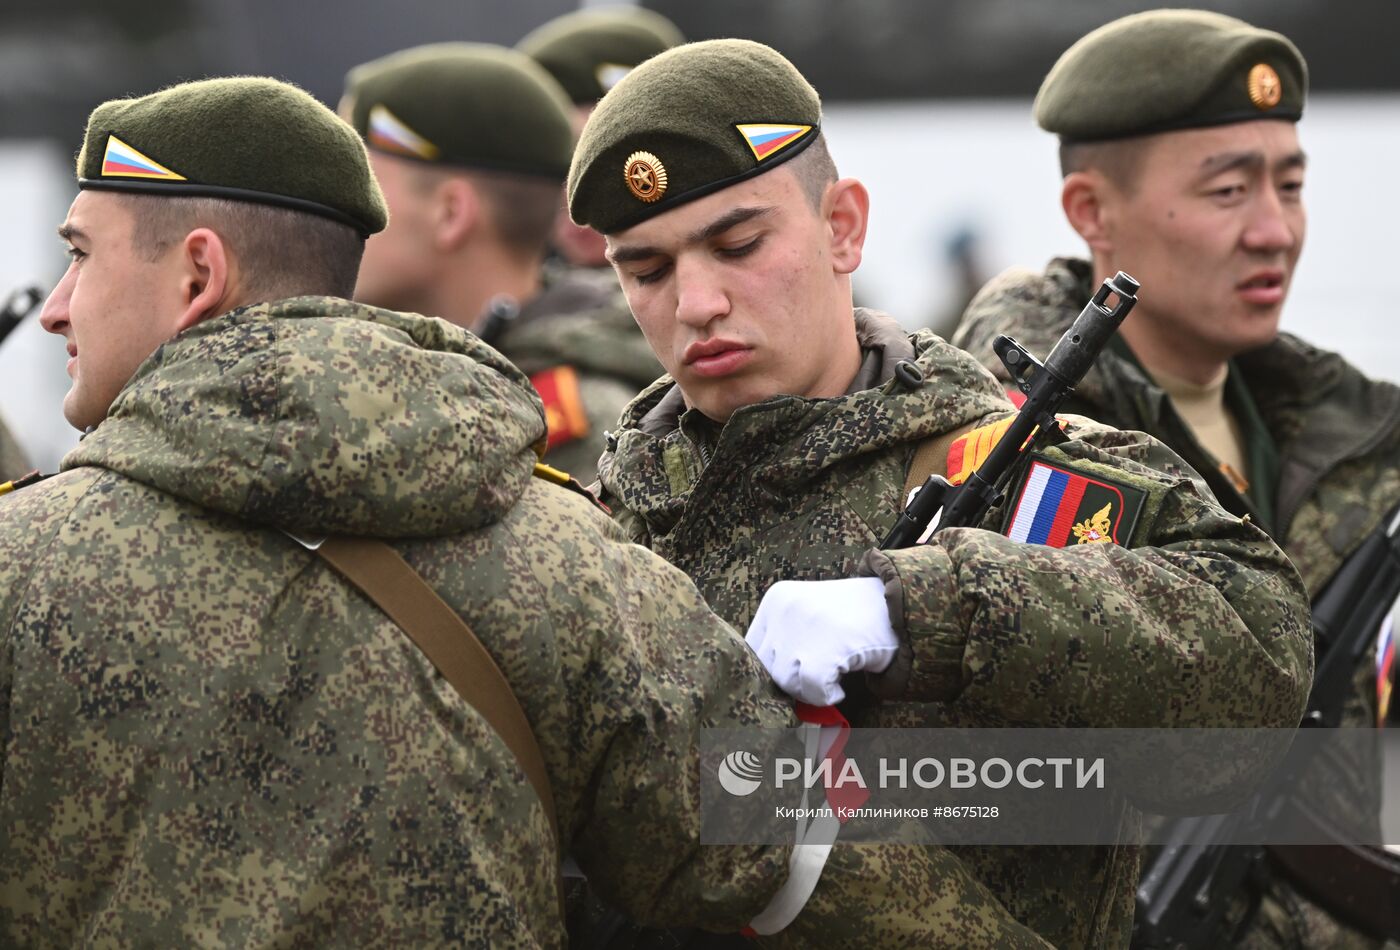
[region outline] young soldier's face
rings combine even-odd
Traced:
[[[608,247],[630,307],[657,358],[677,382],[688,403],[716,421],[725,421],[738,409],[777,395],[836,396],[848,387],[855,370],[837,357],[839,341],[854,337],[848,274],[858,265],[864,230],[863,206],[853,254],[848,224],[837,214],[814,210],[791,171],[779,168],[661,214],[631,228],[608,236]]]
[[[1258,120],[1217,127],[1164,133],[1147,140],[1130,189],[1108,188],[1103,198],[1112,263],[1143,282],[1142,301],[1130,320],[1154,320],[1224,358],[1267,344],[1276,336],[1280,315],[1303,243],[1306,223],[1302,195],[1305,163],[1293,122]]]
[[[133,244],[134,213],[116,194],[82,190],[73,203],[59,234],[66,240],[71,264],[45,303],[40,320],[46,331],[64,336],[70,358],[67,369],[73,383],[64,400],[64,416],[75,428],[84,429],[102,422],[115,398],[145,359],[178,331],[178,321],[188,302],[177,247],[166,248],[153,260],[151,250]]]

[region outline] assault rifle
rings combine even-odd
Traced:
[[[963,484],[955,488],[939,474],[928,477],[880,546],[886,550],[913,546],[928,530],[979,525],[988,509],[1001,502],[1023,454],[1066,441],[1055,415],[1074,390],[1137,301],[1138,282],[1122,271],[1105,281],[1067,331],[1060,338],[1043,364],[1012,338],[999,334],[992,347],[1026,399],[1017,416],[988,457]],[[1112,310],[1105,306],[1110,296],[1119,298]]]
[[[1224,917],[1230,900],[1247,881],[1265,874],[1266,850],[1262,844],[1236,845],[1237,840],[1260,841],[1259,832],[1280,817],[1312,756],[1311,747],[1294,744],[1266,786],[1243,807],[1231,813],[1178,819],[1169,829],[1168,839],[1143,874],[1136,897],[1133,946],[1142,948],[1213,947],[1232,942]],[[1338,727],[1357,666],[1364,660],[1400,594],[1400,511],[1398,507],[1344,564],[1313,604],[1312,621],[1318,659],[1302,727]],[[1381,882],[1377,888],[1391,897],[1353,907],[1356,924],[1378,936],[1400,936],[1400,900],[1400,862],[1378,849],[1344,848],[1354,865]]]
[[[35,310],[43,299],[42,293],[38,287],[30,286],[13,291],[0,309],[0,343],[3,343],[10,333],[19,325],[22,320]]]

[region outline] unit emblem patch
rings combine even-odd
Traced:
[[[1036,454],[1019,486],[1013,493],[1006,535],[1015,541],[1059,547],[1081,544],[1102,543],[1126,544],[1132,536],[1146,499],[1145,490],[1118,481],[1079,471],[1075,466],[1051,462]]]

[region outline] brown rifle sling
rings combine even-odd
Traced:
[[[477,711],[508,747],[532,785],[548,817],[558,853],[560,840],[554,803],[544,760],[528,721],[505,676],[468,625],[391,546],[380,541],[358,538],[328,537],[315,551],[403,630],[467,704]]]

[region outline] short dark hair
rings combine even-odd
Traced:
[[[1143,136],[1106,141],[1086,142],[1061,142],[1059,149],[1059,159],[1062,178],[1073,173],[1093,169],[1100,172],[1122,191],[1130,192],[1136,188],[1145,152]]]
[[[134,217],[133,247],[153,261],[195,228],[207,227],[217,232],[240,261],[244,281],[245,305],[303,295],[319,295],[351,298],[366,240],[355,228],[319,215],[261,203],[206,197],[174,197],[122,194]]]
[[[483,199],[492,228],[503,245],[518,257],[525,259],[544,258],[562,198],[562,183],[546,176],[501,171],[415,163],[414,174],[415,187],[423,194],[429,193],[448,177],[464,177]]]
[[[809,203],[813,209],[819,211],[827,186],[839,179],[837,169],[828,149],[823,133],[818,132],[817,136],[802,152],[787,163],[787,167],[792,171]]]

